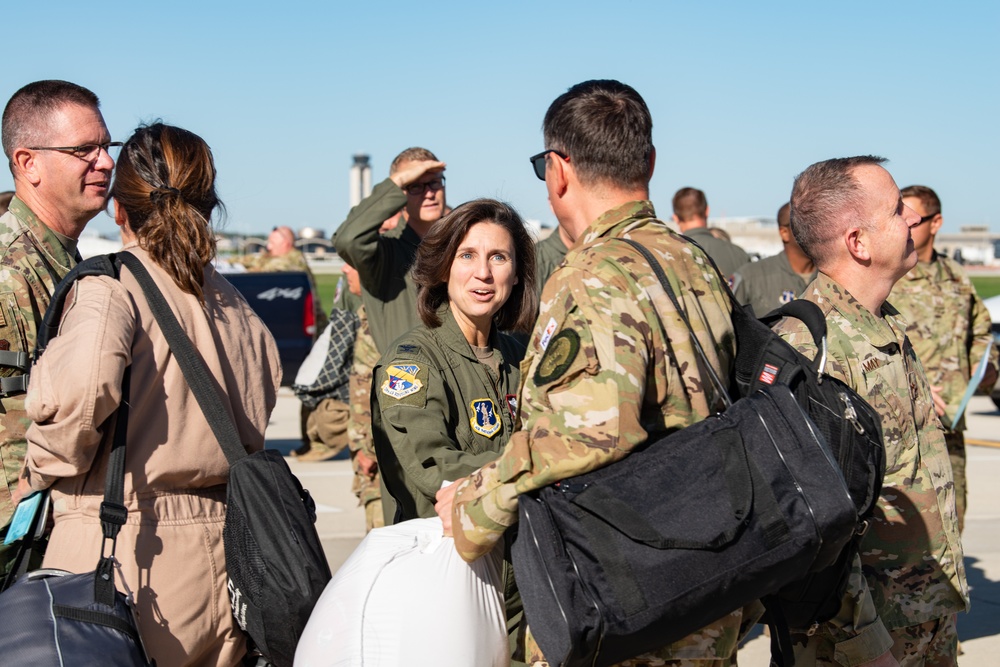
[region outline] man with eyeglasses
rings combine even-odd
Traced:
[[[520,427],[497,460],[438,492],[436,508],[462,557],[470,561],[491,551],[517,519],[519,495],[609,465],[667,433],[695,423],[710,415],[719,400],[691,342],[692,337],[670,304],[650,301],[650,294],[663,292],[645,257],[619,238],[635,239],[654,254],[684,300],[683,307],[716,372],[726,378],[735,352],[729,300],[720,276],[709,269],[706,253],[658,220],[648,194],[655,161],[651,113],[637,91],[619,81],[597,80],[575,85],[551,104],[542,125],[546,150],[530,158],[536,175],[545,182],[550,204],[571,247],[543,290],[539,317],[525,356],[518,404]],[[757,616],[756,609],[736,610],[683,640],[622,663],[629,666],[710,667],[734,664],[739,635]],[[525,651],[528,664],[547,664],[533,636],[529,616]],[[670,348],[674,355],[646,354]]]
[[[0,492],[0,538],[5,537],[12,514],[11,492],[16,488],[25,453],[25,431],[30,423],[23,408],[31,355],[35,348],[37,330],[56,284],[78,263],[77,240],[87,223],[105,207],[115,160],[109,151],[116,152],[122,143],[112,141],[93,92],[67,81],[45,80],[25,85],[10,98],[2,115],[2,144],[14,179],[15,193],[7,212],[0,219],[0,325],[0,446],[5,486]],[[6,570],[16,546],[0,547],[0,569]]]
[[[989,354],[988,369],[977,390],[988,394],[997,378],[998,350],[992,346],[991,320],[988,310],[961,266],[953,260],[934,251],[934,240],[943,223],[940,199],[930,187],[915,184],[901,190],[903,202],[920,216],[920,222],[911,229],[918,260],[917,265],[896,283],[888,299],[907,321],[906,332],[930,382],[936,412],[945,427],[945,438],[954,476],[959,532],[963,530],[967,499],[965,443],[964,439],[965,421],[962,415],[956,422],[954,414],[983,355]]]

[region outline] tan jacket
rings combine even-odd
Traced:
[[[118,539],[116,555],[123,568],[125,585],[137,594],[141,635],[159,664],[234,664],[244,652],[242,637],[233,629],[226,590],[225,564],[221,536],[228,465],[133,275],[123,266],[120,281],[105,277],[84,278],[68,296],[60,332],[32,370],[27,402],[28,416],[35,422],[28,430],[27,468],[33,489],[52,487],[55,525],[44,565],[82,573],[94,568],[100,554],[101,532],[96,516],[102,499],[109,446],[101,446],[105,424],[111,425],[121,398],[121,378],[126,365],[132,365],[125,489],[129,518]],[[273,337],[235,289],[209,265],[205,272],[205,305],[184,292],[140,248],[129,249],[142,260],[209,370],[248,450],[260,449],[281,376],[281,365]]]

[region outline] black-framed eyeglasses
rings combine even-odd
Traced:
[[[79,159],[91,162],[96,161],[99,157],[101,149],[114,159],[113,150],[116,155],[118,151],[123,145],[123,142],[117,141],[110,141],[98,144],[87,144],[75,146],[51,147],[53,146],[29,146],[29,150],[42,150],[63,152],[68,153]]]
[[[546,164],[545,161],[546,156],[550,153],[554,153],[555,154],[564,160],[568,161],[570,157],[554,149],[548,149],[530,157],[529,160],[532,164],[535,174],[539,180],[545,181]]]
[[[924,224],[934,219],[939,213],[935,213],[926,216],[922,216],[917,224],[912,227],[916,227]]]
[[[436,192],[444,188],[445,184],[445,177],[443,175],[438,179],[423,183],[414,183],[405,187],[404,190],[408,195],[415,196],[423,195],[426,191]]]

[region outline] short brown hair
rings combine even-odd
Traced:
[[[790,227],[790,213],[791,207],[790,203],[786,202],[779,209],[777,213],[777,222],[779,227]]]
[[[696,218],[707,220],[708,204],[704,191],[691,187],[685,187],[678,190],[673,197],[672,204],[674,213],[681,222],[688,222]]]
[[[88,89],[70,82],[59,80],[42,80],[25,85],[12,96],[5,107],[2,118],[2,144],[5,155],[11,162],[14,149],[44,143],[44,135],[52,114],[68,104],[75,104],[98,111],[100,105],[98,97]]]
[[[826,256],[828,244],[846,229],[845,219],[860,215],[865,205],[865,195],[859,182],[852,172],[858,167],[868,165],[878,166],[885,162],[884,158],[868,155],[845,158],[837,158],[815,163],[798,175],[794,182],[791,198],[790,222],[793,234],[802,251],[821,268]]]
[[[941,203],[939,198],[934,190],[927,186],[919,185],[912,185],[904,188],[900,191],[901,197],[914,197],[919,199],[927,215],[936,215],[941,213]]]
[[[653,149],[651,114],[644,100],[634,88],[615,80],[591,80],[576,85],[553,101],[546,113],[543,123],[545,147],[568,155],[582,184],[586,186],[608,184],[620,188],[648,187]]]
[[[438,161],[438,159],[430,150],[420,147],[411,147],[406,149],[396,156],[392,162],[390,168],[390,176],[395,174],[403,163],[415,161]]]
[[[513,238],[515,269],[518,280],[507,300],[494,317],[495,326],[502,331],[528,332],[534,323],[538,305],[535,284],[535,253],[533,241],[518,213],[508,204],[493,199],[478,199],[462,204],[432,226],[419,245],[412,271],[413,278],[419,289],[417,301],[418,314],[425,325],[434,329],[442,324],[437,312],[448,300],[448,280],[457,249],[473,225],[483,222],[491,222],[504,227]]]

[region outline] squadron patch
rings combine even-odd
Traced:
[[[563,329],[552,338],[535,371],[534,378],[536,385],[546,384],[560,377],[570,366],[579,352],[580,346],[580,338],[578,333],[571,329]]]
[[[473,415],[470,419],[470,423],[474,432],[489,438],[495,435],[501,429],[501,421],[496,412],[495,405],[491,399],[485,398],[471,401],[470,406]]]
[[[416,364],[399,364],[386,367],[387,378],[382,384],[381,389],[382,393],[398,400],[416,393],[423,387],[423,383],[415,377],[420,369]]]

